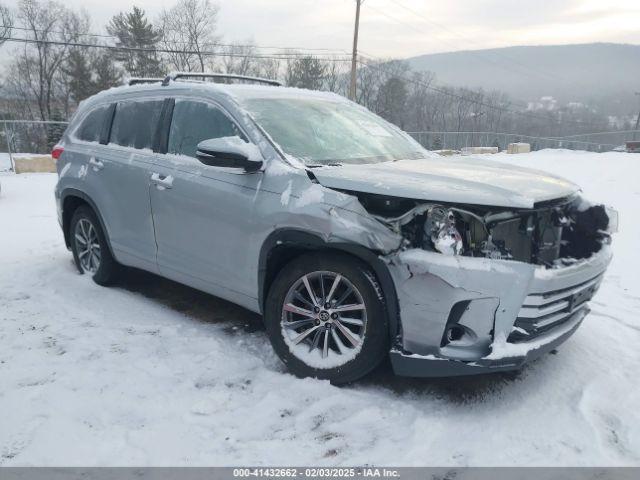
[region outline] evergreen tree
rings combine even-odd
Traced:
[[[94,93],[114,87],[122,83],[122,73],[114,63],[112,57],[109,52],[103,51],[97,54],[92,58],[91,65],[94,76],[93,81]]]
[[[66,128],[64,124],[51,123],[45,125],[46,132],[47,150],[50,151],[60,140],[63,135]],[[61,111],[57,108],[53,108],[51,116],[49,120],[54,121],[65,121],[65,117]]]
[[[403,128],[405,119],[405,111],[408,95],[406,83],[402,79],[395,77],[391,77],[380,86],[377,97],[377,113],[387,120]]]
[[[310,56],[304,56],[290,61],[287,66],[287,76],[286,81],[287,85],[299,88],[303,88],[315,90],[320,90],[323,85],[323,80],[328,66],[320,59]]]
[[[135,50],[115,50],[114,59],[122,63],[125,69],[131,76],[142,77],[157,77],[163,75],[161,62],[155,50],[162,36],[161,31],[153,26],[146,17],[144,10],[134,6],[131,12],[127,13],[122,12],[112,18],[107,26],[107,31],[118,39],[116,43],[117,46]]]
[[[69,53],[62,70],[68,81],[68,87],[72,98],[75,102],[79,102],[95,93],[92,78],[92,70],[86,49],[72,49]]]

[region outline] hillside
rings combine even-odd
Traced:
[[[549,46],[524,46],[423,55],[407,59],[415,70],[428,70],[436,73],[438,83],[501,90],[516,99],[527,101],[536,100],[543,96],[552,96],[563,102],[609,103],[612,108],[636,110],[637,103],[634,99],[633,93],[640,90],[640,45],[597,43],[591,44]]]

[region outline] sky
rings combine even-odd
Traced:
[[[364,0],[361,15],[360,51],[372,57],[407,57],[421,54],[509,46],[601,42],[640,43],[640,0]],[[348,52],[351,48],[356,0],[213,0],[220,5],[218,29],[226,41],[244,42],[250,40],[258,45],[305,49],[330,49],[336,52]],[[136,4],[146,10],[153,20],[160,11],[173,5],[174,0],[63,0],[66,6],[85,9],[91,14],[95,29],[102,30],[111,16]],[[2,4],[16,5],[18,0],[0,0]]]

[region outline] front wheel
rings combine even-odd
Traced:
[[[381,290],[373,273],[367,266],[350,256],[330,253],[310,253],[295,259],[280,272],[269,291],[265,313],[266,326],[272,344],[277,354],[293,373],[299,376],[327,379],[336,384],[349,383],[362,377],[375,368],[383,359],[388,351],[388,322]]]
[[[100,285],[108,285],[114,282],[119,270],[119,265],[112,256],[103,231],[95,214],[89,207],[79,206],[74,213],[70,225],[70,232],[71,246],[76,266],[81,273],[91,275],[94,281]]]

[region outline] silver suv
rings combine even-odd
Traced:
[[[122,265],[147,270],[231,301],[263,315],[267,333],[277,354],[294,374],[345,383],[361,378],[389,355],[396,374],[415,376],[449,376],[517,369],[527,361],[555,348],[576,330],[588,312],[587,302],[598,288],[611,258],[610,235],[617,227],[616,211],[584,201],[574,183],[545,173],[471,158],[444,158],[426,151],[407,134],[356,104],[332,94],[281,87],[270,81],[248,78],[199,81],[175,75],[159,82],[110,89],[83,102],[54,153],[59,175],[56,192],[60,224],[79,270],[103,285],[113,282]]]

